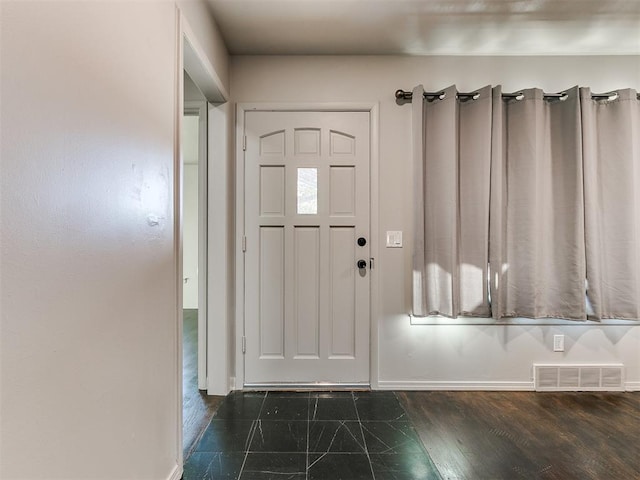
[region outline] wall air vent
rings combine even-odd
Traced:
[[[561,364],[557,365],[541,364],[533,364],[535,391],[624,391],[624,364],[608,364],[604,365],[592,364]]]

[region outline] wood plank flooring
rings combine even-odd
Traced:
[[[205,391],[198,391],[197,366],[197,309],[184,309],[183,314],[183,435],[183,453],[186,460],[196,443],[209,423],[213,415],[225,397],[221,396],[208,396]]]
[[[548,480],[640,480],[640,393],[597,393],[473,392],[398,392],[398,398],[411,419],[433,461],[444,479],[495,480],[533,479]]]

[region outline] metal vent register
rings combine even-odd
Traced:
[[[536,391],[624,391],[624,365],[618,364],[608,364],[604,365],[594,364],[577,365],[573,364],[569,365],[565,364],[557,365],[534,364],[534,383]]]

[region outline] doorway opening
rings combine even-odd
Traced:
[[[179,15],[179,49],[175,120],[177,147],[174,166],[175,190],[174,230],[176,251],[176,337],[177,415],[176,436],[178,469],[182,467],[185,458],[189,456],[216,409],[233,384],[229,359],[229,326],[233,319],[227,305],[229,296],[228,285],[233,281],[229,267],[229,228],[231,206],[228,201],[229,166],[227,146],[230,134],[228,123],[230,112],[227,100],[229,96],[214,67],[185,18]]]
[[[207,394],[207,221],[207,100],[185,71],[184,74],[184,114],[182,120],[181,144],[182,154],[182,229],[183,333],[183,452],[186,458],[193,447],[201,431],[205,428],[220,402],[221,398]]]

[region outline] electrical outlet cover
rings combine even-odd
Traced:
[[[554,335],[553,342],[553,350],[557,352],[561,352],[564,351],[564,335]]]

